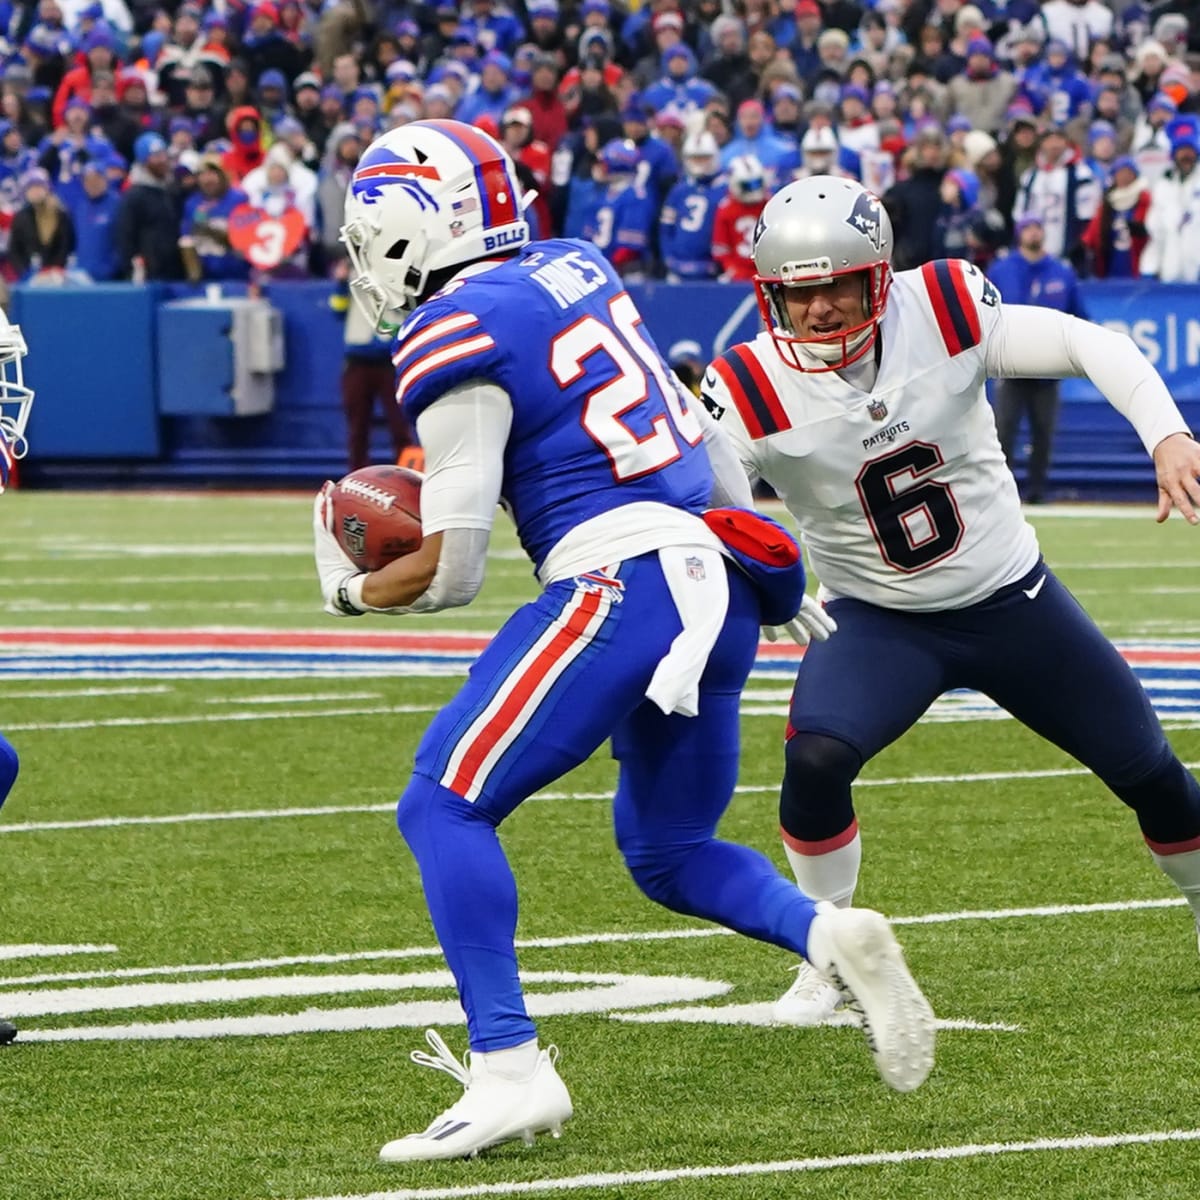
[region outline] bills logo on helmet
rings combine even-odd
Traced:
[[[866,191],[861,191],[857,197],[851,212],[845,222],[869,240],[876,252],[881,249],[882,237],[881,203],[878,197]]]
[[[405,189],[416,198],[422,210],[439,211],[439,204],[421,180],[441,182],[441,174],[436,166],[425,161],[414,162],[404,158],[385,146],[369,148],[360,160],[352,178],[351,187],[353,195],[366,204],[373,204],[382,198],[382,188],[398,186]],[[418,157],[424,159],[424,155],[418,152]]]

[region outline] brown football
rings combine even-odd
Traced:
[[[420,515],[420,492],[422,476],[413,470],[392,465],[378,465],[359,469],[342,478],[335,486],[331,494],[334,533],[345,552],[362,570],[373,571],[418,549],[423,539]]]

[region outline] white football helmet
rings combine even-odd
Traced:
[[[10,323],[4,313],[0,309],[0,455],[12,460],[23,459],[29,448],[24,434],[35,393],[24,384],[22,361],[28,351],[20,327]],[[5,464],[0,464],[0,491],[7,479]]]
[[[839,146],[837,136],[830,126],[809,127],[801,142],[802,159],[804,167],[810,175],[829,173],[835,165]]]
[[[754,235],[755,284],[762,318],[784,363],[797,370],[820,372],[840,369],[860,359],[874,343],[892,281],[891,260],[894,242],[891,221],[879,198],[854,180],[826,175],[793,181],[772,197],[761,214]],[[798,337],[789,315],[785,298],[787,289],[825,284],[851,273],[861,273],[864,321],[846,330],[821,337]],[[800,355],[800,346],[812,357]]]
[[[720,149],[712,132],[705,130],[691,134],[685,140],[682,147],[682,158],[687,177],[696,180],[710,179],[718,173]]]
[[[416,121],[382,134],[366,149],[356,167],[347,192],[344,223],[339,233],[354,271],[348,285],[353,297],[376,331],[400,325],[408,313],[426,297],[433,273],[517,249],[529,241],[531,231],[523,213],[535,196],[522,194],[512,159],[495,139],[471,125],[444,119]]]
[[[729,167],[729,189],[736,199],[745,202],[752,202],[763,198],[766,190],[766,181],[764,168],[755,155],[747,154],[733,158]]]

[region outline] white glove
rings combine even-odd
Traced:
[[[836,622],[816,600],[805,594],[796,617],[779,628],[788,634],[796,644],[803,646],[811,640],[822,642],[827,640],[838,628]],[[764,627],[763,633],[767,641],[773,643],[778,639],[777,627]]]
[[[316,565],[324,603],[324,611],[335,616],[359,616],[365,611],[361,604],[361,582],[365,575],[343,550],[332,530],[332,506],[328,500],[334,485],[332,481],[326,481],[314,499],[313,520]],[[352,581],[357,581],[357,586],[352,586]]]

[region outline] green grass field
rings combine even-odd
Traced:
[[[431,1024],[461,1053],[466,1037],[392,810],[428,716],[455,691],[462,659],[329,655],[347,633],[489,633],[534,587],[507,528],[496,539],[486,589],[473,607],[435,617],[337,622],[319,613],[304,497],[15,494],[0,498],[0,727],[21,750],[22,777],[0,816],[0,1015],[16,1020],[22,1035],[0,1051],[0,1200],[221,1200],[570,1194],[640,1200],[872,1197],[1182,1200],[1200,1191],[1200,966],[1193,923],[1149,860],[1130,815],[1064,755],[969,696],[952,699],[868,767],[856,797],[866,850],[859,901],[895,916],[911,964],[944,1021],[932,1078],[911,1096],[884,1089],[855,1030],[769,1028],[762,1011],[790,982],[788,955],[678,919],[637,894],[613,848],[608,807],[614,767],[601,755],[514,815],[504,834],[522,892],[521,955],[544,1041],[556,1043],[577,1111],[560,1141],[507,1145],[476,1161],[389,1169],[375,1160],[383,1141],[422,1127],[458,1095],[453,1082],[407,1061]],[[1158,528],[1144,510],[1035,510],[1046,556],[1111,636],[1124,642],[1171,643],[1177,664],[1154,693],[1184,761],[1200,765],[1200,536],[1178,519]],[[722,831],[781,859],[774,817],[789,673],[762,670],[746,690],[742,784]]]

